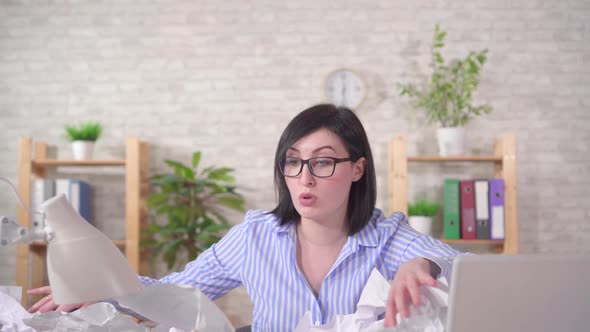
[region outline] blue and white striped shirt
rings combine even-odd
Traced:
[[[310,311],[315,324],[326,324],[336,315],[354,313],[361,293],[374,267],[388,280],[393,279],[400,264],[417,257],[425,257],[441,266],[441,274],[449,279],[453,258],[460,253],[437,240],[419,233],[410,227],[404,214],[397,212],[386,219],[380,210],[375,209],[370,221],[359,233],[349,237],[339,256],[322,283],[317,299],[296,263],[296,232],[293,224],[279,225],[278,217],[261,210],[248,211],[243,222],[235,226],[218,242],[185,267],[184,271],[171,274],[159,280],[142,277],[142,284],[171,283],[196,287],[213,300],[243,284],[253,303],[252,331],[292,331],[306,311]]]

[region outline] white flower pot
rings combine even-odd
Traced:
[[[420,216],[410,216],[408,219],[410,226],[420,233],[428,235],[432,235],[432,224],[433,220],[432,217]]]
[[[450,156],[463,155],[465,154],[464,133],[464,127],[444,127],[437,130],[437,136],[439,148],[439,154],[442,156]]]
[[[73,156],[74,160],[88,160],[92,159],[93,152],[94,148],[94,142],[92,141],[74,141],[72,142],[72,146]]]

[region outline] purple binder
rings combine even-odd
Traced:
[[[505,238],[505,211],[504,188],[504,180],[499,178],[489,179],[489,207],[490,211],[489,215],[490,219],[490,238],[493,239],[500,240]]]

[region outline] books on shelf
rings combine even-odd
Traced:
[[[32,181],[31,200],[31,205],[30,207],[32,211],[40,211],[42,203],[55,195],[55,181],[46,179],[35,179]],[[41,231],[45,227],[44,222],[40,214],[34,213],[30,214],[32,229],[34,232]]]
[[[461,216],[460,220],[461,228],[461,239],[476,239],[476,233],[475,226],[476,228],[475,217],[475,205],[474,182],[473,180],[460,180],[460,204]]]
[[[501,240],[505,238],[505,213],[504,184],[504,179],[489,179],[490,189],[489,194],[490,216],[490,239],[496,239]]]
[[[459,179],[445,179],[444,182],[443,205],[443,225],[444,237],[447,239],[460,239],[460,206]]]
[[[504,180],[500,178],[487,179],[464,180],[452,179],[445,179],[443,190],[443,216],[444,238],[449,239],[484,239],[503,240],[505,236]]]
[[[32,182],[31,207],[32,211],[40,211],[43,202],[50,198],[63,193],[74,208],[85,220],[92,223],[92,189],[89,183],[81,180],[73,179],[34,179]],[[38,228],[42,229],[45,225],[41,224],[41,218],[35,214],[31,216],[31,222],[34,229]]]
[[[489,211],[489,187],[488,180],[482,179],[474,181],[475,205],[476,239],[490,239]]]

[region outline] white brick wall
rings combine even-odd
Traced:
[[[69,148],[63,137],[63,124],[90,119],[102,120],[106,130],[96,149],[98,157],[121,157],[125,137],[133,134],[152,143],[152,172],[163,170],[163,158],[188,160],[190,153],[198,148],[204,152],[204,163],[235,167],[250,208],[273,208],[272,159],[278,137],[290,118],[308,106],[322,100],[321,81],[328,72],[345,65],[362,73],[370,84],[369,96],[358,112],[369,133],[374,151],[379,180],[379,205],[387,210],[387,144],[395,133],[408,132],[413,151],[435,152],[434,129],[419,123],[405,100],[398,98],[395,83],[420,79],[427,71],[429,43],[435,21],[449,32],[447,57],[464,55],[468,50],[490,49],[490,61],[485,67],[478,100],[493,104],[495,112],[467,125],[471,151],[490,153],[492,137],[507,131],[516,132],[518,143],[518,207],[522,252],[590,253],[589,193],[590,87],[590,1],[381,1],[302,0],[298,1],[0,1],[0,174],[16,181],[17,141],[20,135],[30,135],[57,145],[61,158],[69,156]],[[91,176],[97,184],[97,217],[112,237],[120,233],[123,214],[121,200],[123,189],[122,178],[117,175]],[[0,248],[0,284],[14,284],[14,250]],[[415,176],[417,192],[438,196],[439,178]],[[6,188],[0,191],[0,213],[14,215],[15,201]]]

